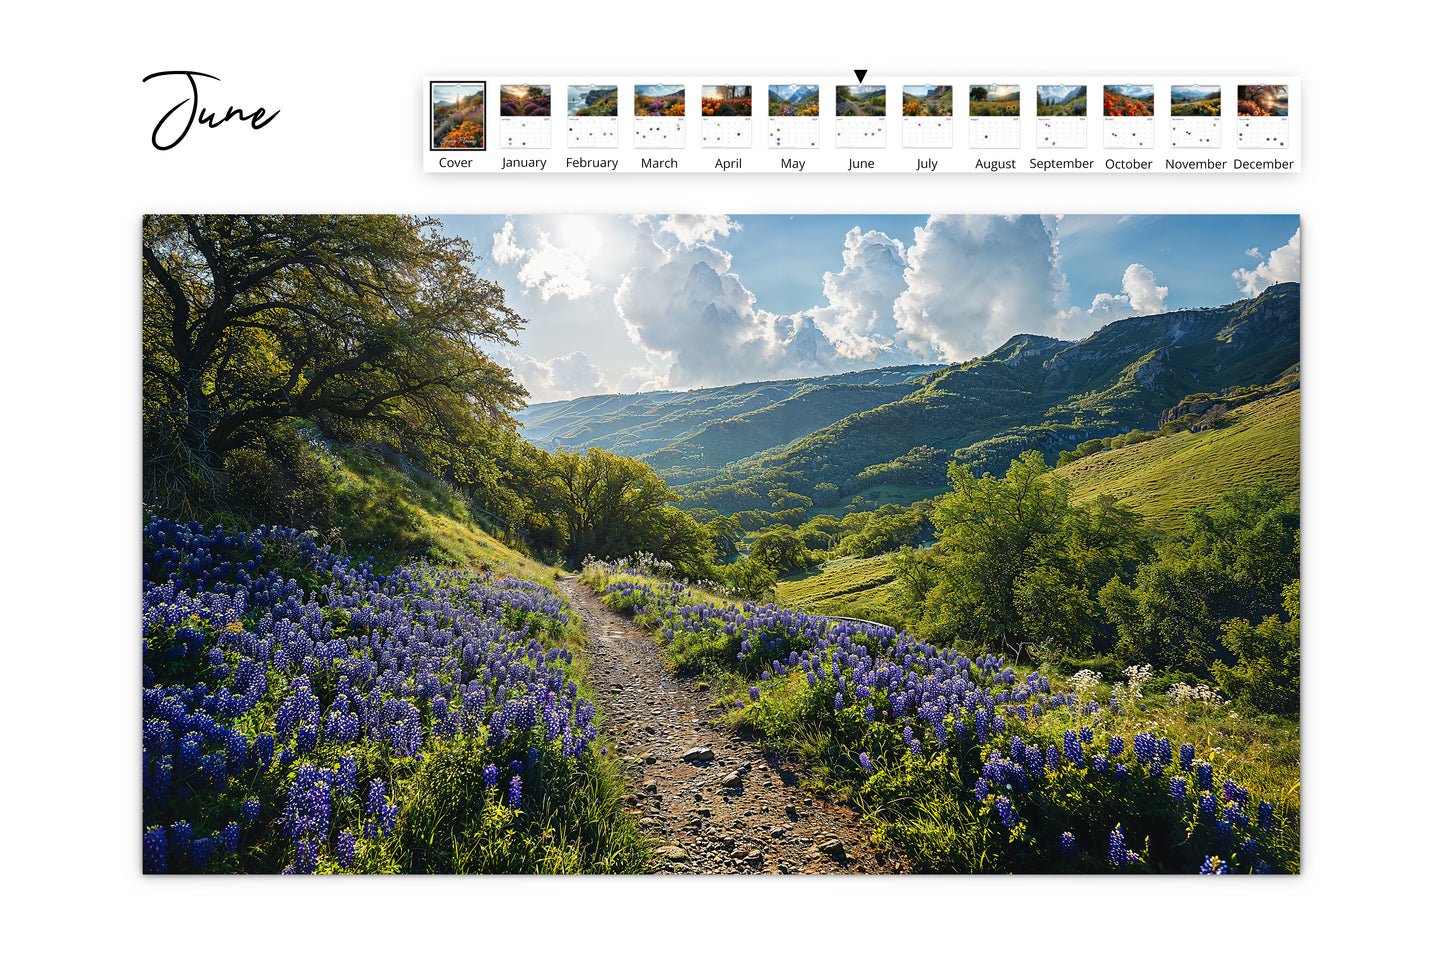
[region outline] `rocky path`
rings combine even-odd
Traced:
[[[800,788],[799,775],[783,760],[768,758],[754,741],[729,732],[706,692],[697,692],[670,672],[652,635],[609,609],[591,589],[572,577],[560,581],[559,587],[582,617],[588,640],[587,655],[598,704],[598,725],[610,750],[618,752],[625,764],[630,793],[624,800],[651,841],[655,856],[653,872],[669,874],[728,873],[836,874],[908,872],[900,857],[873,844],[857,810],[816,797]]]

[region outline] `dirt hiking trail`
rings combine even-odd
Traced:
[[[583,619],[589,666],[597,699],[599,727],[610,750],[620,753],[629,787],[624,803],[638,819],[654,855],[652,872],[666,874],[864,874],[909,872],[901,856],[874,843],[857,810],[813,795],[799,787],[799,774],[784,760],[767,757],[755,741],[728,731],[720,711],[708,708],[712,697],[671,673],[652,634],[610,610],[595,592],[572,576],[558,581],[558,588]]]

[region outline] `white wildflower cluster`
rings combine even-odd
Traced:
[[[1153,678],[1154,674],[1151,665],[1146,664],[1142,666],[1130,666],[1125,669],[1126,682],[1116,683],[1112,688],[1113,695],[1123,701],[1131,701],[1138,700],[1141,696],[1143,687]]]
[[[1100,674],[1090,669],[1081,669],[1069,678],[1068,683],[1076,693],[1086,693],[1102,684],[1102,678]]]
[[[1175,683],[1169,689],[1166,694],[1170,701],[1177,705],[1192,701],[1201,702],[1210,707],[1215,707],[1223,704],[1223,699],[1221,693],[1205,684],[1192,687],[1185,683]]]

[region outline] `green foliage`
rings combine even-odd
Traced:
[[[950,472],[955,491],[939,497],[934,519],[941,540],[928,557],[908,556],[899,563],[903,599],[919,602],[918,629],[929,639],[977,639],[1002,646],[1053,640],[1067,647],[1088,651],[1101,634],[1102,620],[1094,599],[1100,587],[1117,574],[1131,572],[1147,554],[1146,534],[1137,517],[1108,498],[1089,506],[1071,506],[1068,482],[1049,471],[1041,454],[1033,451],[1016,460],[1002,479],[986,474],[977,479],[958,467]]]
[[[536,449],[537,509],[558,522],[558,545],[570,563],[577,566],[585,557],[621,558],[641,551],[672,561],[681,575],[710,577],[715,548],[713,536],[691,516],[668,503],[676,499],[661,479],[645,464],[595,447],[582,454],[564,451],[549,454]]]
[[[733,593],[743,598],[757,601],[770,599],[773,595],[777,572],[756,558],[749,556],[721,568],[722,580]]]
[[[646,851],[636,826],[620,812],[614,801],[623,795],[620,775],[592,753],[575,762],[565,758],[555,743],[540,747],[536,763],[525,771],[523,808],[514,811],[503,802],[501,790],[488,788],[483,775],[487,764],[506,762],[478,740],[444,743],[428,752],[408,786],[394,844],[399,871],[411,873],[641,873],[646,867]]]
[[[1233,619],[1225,624],[1222,645],[1235,657],[1235,665],[1229,665],[1216,661],[1211,669],[1221,688],[1231,697],[1263,711],[1277,713],[1298,713],[1300,703],[1300,609],[1299,582],[1296,578],[1285,589],[1282,600],[1290,621],[1282,624],[1278,616],[1272,614],[1256,627],[1243,619]]]
[[[750,548],[748,557],[775,572],[786,573],[807,567],[810,561],[809,554],[802,540],[797,533],[786,527],[775,527],[764,532],[755,539]]]
[[[1299,503],[1266,484],[1225,494],[1214,509],[1192,511],[1186,531],[1164,543],[1157,558],[1140,569],[1134,586],[1116,578],[1099,596],[1108,618],[1118,626],[1120,657],[1128,661],[1202,669],[1224,654],[1221,637],[1224,623],[1232,619],[1258,620],[1275,613],[1289,583],[1299,580]],[[1248,647],[1242,635],[1238,644]]]
[[[511,334],[524,323],[504,302],[501,287],[476,275],[468,242],[441,235],[436,220],[391,216],[186,216],[146,216],[142,229],[143,405],[147,441],[153,453],[177,442],[217,469],[228,452],[263,445],[266,428],[290,417],[323,417],[336,433],[378,433],[395,446],[462,481],[472,434],[487,420],[507,420],[526,394],[510,373],[481,352],[485,342],[515,343]]]
[[[884,506],[864,516],[866,520],[860,530],[842,539],[837,548],[837,554],[865,558],[881,555],[905,545],[916,544],[933,531],[925,512],[917,508],[910,510],[895,506]]]

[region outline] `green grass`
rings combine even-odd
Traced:
[[[1089,501],[1101,494],[1113,494],[1126,506],[1167,531],[1182,529],[1192,509],[1209,507],[1225,492],[1267,481],[1289,495],[1300,493],[1300,391],[1294,391],[1249,404],[1230,413],[1226,426],[1195,433],[1181,432],[1113,451],[1101,452],[1056,470],[1073,485],[1075,503]]]
[[[338,534],[344,543],[344,553],[357,557],[373,556],[386,568],[414,559],[441,566],[503,572],[533,581],[548,582],[556,575],[555,569],[536,561],[502,543],[483,528],[467,499],[436,479],[419,472],[397,468],[365,451],[355,449],[338,451],[339,466],[328,469],[337,508]]]
[[[885,556],[862,559],[846,556],[786,577],[778,582],[776,589],[779,602],[788,606],[812,611],[819,603],[855,594],[891,581],[892,575]]]

